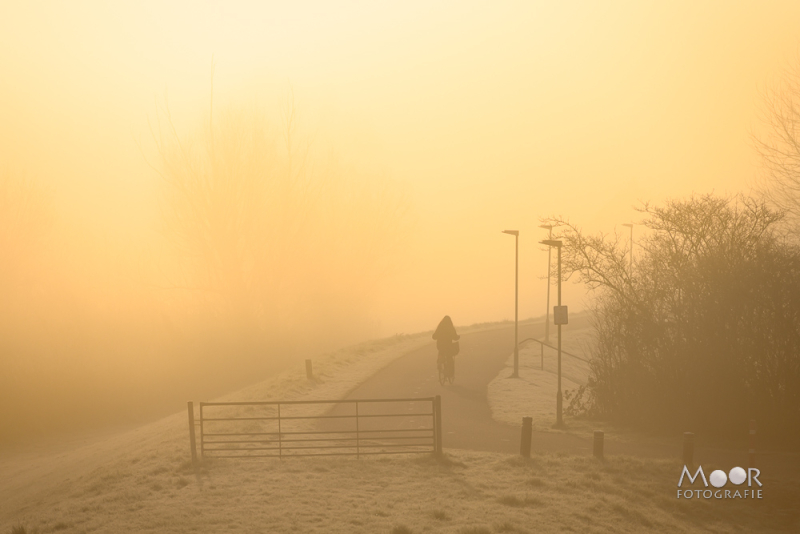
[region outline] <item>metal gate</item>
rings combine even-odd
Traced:
[[[328,401],[215,402],[199,402],[199,419],[195,422],[193,402],[188,403],[191,448],[193,462],[197,459],[196,427],[199,429],[200,458],[248,458],[314,456],[430,453],[442,454],[441,396],[424,398],[367,399]],[[309,406],[331,405],[324,415],[308,413]]]

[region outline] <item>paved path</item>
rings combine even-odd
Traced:
[[[518,454],[522,427],[499,423],[492,418],[487,397],[487,386],[505,367],[505,362],[513,351],[514,340],[513,327],[505,327],[461,335],[460,352],[456,359],[456,379],[453,385],[441,386],[438,381],[435,343],[432,339],[430,345],[405,354],[355,388],[346,399],[429,397],[442,395],[444,449],[462,449]],[[670,438],[649,439],[637,442],[605,440],[605,454],[610,455],[626,455],[644,457],[681,458],[682,451],[681,435]],[[561,452],[586,455],[591,454],[591,440],[567,433],[533,431],[532,450],[543,452]],[[746,449],[738,447],[724,449],[703,445],[701,436],[696,445],[695,460],[698,464],[712,462],[724,466],[747,465]],[[800,474],[800,463],[797,453],[765,453],[759,455],[759,467],[775,473],[789,469]],[[519,340],[530,337],[543,338],[544,326],[542,322],[520,325]],[[424,406],[402,403],[382,406],[379,411],[395,413],[419,413]],[[430,425],[431,417],[410,419],[397,417],[394,428],[417,428]],[[339,405],[329,413],[336,415],[351,415],[353,406]],[[589,324],[586,318],[575,318],[569,327],[584,328]],[[375,419],[383,428],[387,427],[386,419]]]
[[[399,358],[364,382],[350,393],[346,399],[428,397],[441,395],[442,399],[444,447],[508,453],[519,453],[520,427],[499,423],[492,418],[487,398],[487,385],[503,370],[514,345],[514,327],[504,327],[498,329],[462,334],[460,342],[460,353],[456,358],[456,377],[454,385],[440,386],[436,364],[437,355],[434,341],[430,345],[410,352]],[[561,433],[534,432],[533,450],[589,451],[590,443],[585,439]],[[543,337],[544,325],[540,323],[520,325],[519,338]],[[342,406],[332,410],[330,415],[349,414],[353,408]],[[418,412],[420,407],[393,407]]]

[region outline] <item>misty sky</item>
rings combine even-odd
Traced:
[[[110,248],[146,247],[158,237],[158,180],[145,161],[154,153],[148,125],[166,99],[178,127],[192,129],[208,111],[213,54],[215,106],[255,105],[279,110],[292,90],[305,128],[349,166],[388,178],[407,202],[408,216],[392,262],[372,296],[374,320],[381,334],[432,329],[446,312],[459,324],[513,318],[513,238],[499,232],[505,228],[520,229],[520,316],[544,314],[546,254],[533,244],[545,236],[537,217],[563,214],[590,231],[608,231],[637,217],[631,206],[638,202],[708,192],[726,193],[750,190],[759,168],[749,137],[759,129],[760,94],[780,78],[782,69],[798,60],[800,2],[394,2],[138,2],[5,2],[0,9],[0,170],[24,175],[46,188],[61,219],[74,226],[76,235],[101,234]],[[583,307],[584,291],[571,285],[563,293],[573,310]]]

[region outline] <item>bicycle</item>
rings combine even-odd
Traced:
[[[455,375],[454,360],[454,356],[446,356],[443,361],[438,363],[439,379],[441,385],[445,385],[446,382],[450,384],[454,382]]]

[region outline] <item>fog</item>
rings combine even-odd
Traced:
[[[179,133],[166,103],[159,103],[150,122],[152,153],[143,155],[159,185],[158,220],[149,239],[131,240],[119,229],[104,227],[103,220],[82,221],[67,210],[57,210],[52,194],[26,175],[6,174],[2,178],[3,331],[5,418],[10,434],[87,424],[132,422],[176,404],[181,397],[216,395],[266,376],[298,360],[376,335],[375,320],[369,313],[371,298],[392,254],[396,253],[407,217],[402,191],[382,176],[364,173],[339,161],[322,140],[300,132],[291,96],[274,122],[256,106],[215,111],[210,97],[207,118],[187,134]]]
[[[637,218],[636,203],[710,192],[747,192],[760,172],[750,135],[759,131],[760,96],[798,52],[796,3],[747,4],[676,2],[667,4],[423,3],[202,3],[131,3],[8,3],[0,12],[0,442],[60,429],[139,421],[173,410],[188,398],[209,398],[318,354],[364,339],[432,329],[445,313],[459,325],[513,318],[513,243],[500,230],[520,229],[520,317],[544,315],[546,253],[534,243],[545,237],[538,218],[561,214],[584,228],[610,231]],[[575,312],[586,307],[584,288],[567,284],[563,299]]]

